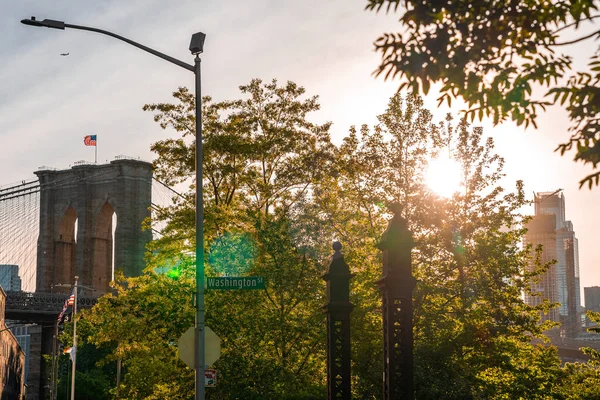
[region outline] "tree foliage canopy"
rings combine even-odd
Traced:
[[[377,73],[389,78],[398,78],[402,80],[400,87],[427,94],[432,83],[441,83],[439,102],[450,102],[453,97],[461,96],[467,104],[466,114],[470,119],[488,117],[496,124],[506,120],[513,120],[519,125],[536,125],[540,112],[555,104],[564,105],[570,117],[572,137],[557,148],[563,154],[570,149],[575,149],[575,160],[591,164],[595,170],[600,162],[600,86],[600,62],[598,50],[589,52],[588,70],[576,71],[571,57],[561,52],[566,46],[600,37],[600,30],[582,33],[574,40],[562,40],[564,32],[572,31],[579,32],[590,21],[599,17],[597,0],[571,0],[555,2],[544,0],[492,0],[472,1],[368,0],[367,9],[400,12],[401,33],[384,33],[374,44],[383,57]],[[580,186],[600,183],[600,172],[594,172],[580,182]],[[549,89],[544,97],[538,98],[533,90],[537,85]]]
[[[321,307],[324,302],[321,280],[323,255],[322,229],[314,223],[316,217],[308,199],[313,188],[326,174],[332,162],[334,148],[329,139],[329,123],[320,125],[309,122],[307,116],[320,108],[317,97],[305,97],[305,89],[290,81],[282,85],[274,81],[266,83],[256,79],[240,88],[242,99],[215,103],[205,98],[204,161],[205,247],[207,275],[263,276],[267,284],[266,290],[257,292],[207,292],[207,323],[223,340],[223,355],[217,365],[223,375],[220,386],[211,393],[218,398],[279,399],[322,395],[324,386],[322,374],[324,337]],[[184,87],[173,94],[179,103],[146,105],[145,109],[154,112],[156,121],[181,133],[179,138],[162,140],[152,146],[158,156],[156,166],[158,175],[167,182],[192,184],[175,205],[161,209],[158,217],[168,224],[163,237],[152,244],[151,265],[159,266],[179,252],[194,248],[193,226],[194,160],[193,99]]]
[[[340,240],[352,273],[351,300],[355,307],[351,315],[353,398],[380,399],[383,361],[381,294],[376,284],[383,270],[377,244],[390,216],[388,205],[399,202],[414,236],[413,271],[418,283],[414,293],[415,385],[418,399],[559,399],[570,388],[595,393],[588,385],[599,377],[595,365],[562,367],[555,348],[531,343],[532,337],[542,337],[547,325],[539,325],[539,315],[554,305],[545,302],[533,307],[525,303],[521,293],[530,291],[531,280],[546,269],[529,247],[522,248],[524,216],[519,213],[525,202],[523,184],[519,181],[511,191],[500,186],[504,161],[494,150],[493,140],[484,138],[482,128],[472,127],[465,118],[455,123],[450,116],[436,124],[420,97],[394,95],[375,126],[352,127],[338,147],[329,142],[328,124],[316,125],[307,119],[318,107],[317,97],[306,98],[304,89],[291,82],[282,85],[255,80],[241,88],[241,100],[206,103],[206,145],[204,178],[206,275],[264,276],[266,284],[264,291],[206,291],[206,323],[222,340],[222,355],[215,365],[219,384],[206,392],[210,399],[313,399],[326,397],[326,326],[322,306],[327,302],[321,276],[326,272],[332,239]],[[162,237],[152,243],[144,276],[127,279],[119,275],[113,285],[117,293],[104,295],[92,311],[84,314],[85,341],[102,349],[105,364],[122,358],[125,376],[120,393],[137,399],[187,399],[193,387],[193,374],[177,357],[176,340],[193,322],[194,260],[189,255],[194,248],[193,97],[183,87],[174,93],[176,104],[146,105],[162,126],[174,128],[176,137],[164,139],[152,146],[157,154],[156,171],[163,181],[185,185],[183,193],[153,216],[166,222]],[[440,197],[428,188],[422,176],[429,160],[442,152],[450,154],[461,166],[463,184],[451,198]]]
[[[529,273],[530,249],[520,247],[524,233],[520,208],[526,203],[522,183],[518,182],[512,192],[499,186],[504,162],[494,151],[494,141],[484,139],[482,128],[472,128],[464,119],[455,124],[450,117],[435,125],[420,98],[396,94],[378,119],[380,123],[372,128],[364,126],[359,130],[352,128],[340,147],[336,158],[339,164],[334,177],[320,185],[317,198],[319,208],[334,225],[337,237],[349,246],[346,259],[356,269],[355,288],[352,300],[357,306],[353,313],[353,371],[357,384],[355,389],[358,398],[378,398],[381,384],[381,329],[380,294],[373,284],[381,275],[381,262],[375,246],[389,218],[387,204],[400,201],[414,237],[413,270],[418,282],[414,295],[415,384],[418,399],[540,398],[560,367],[555,350],[530,344],[531,336],[541,336],[546,326],[539,325],[539,313],[552,307],[547,302],[533,308],[523,302],[522,293],[529,290],[531,279],[548,267],[540,265],[537,272]],[[442,152],[449,153],[461,164],[463,186],[449,200],[430,192],[423,179],[423,172],[429,159]],[[532,359],[539,359],[540,367],[548,372],[539,374],[537,367],[524,368]]]

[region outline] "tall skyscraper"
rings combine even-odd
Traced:
[[[6,291],[21,291],[21,279],[18,273],[18,265],[6,264],[0,264],[0,286]]]
[[[525,245],[532,245],[534,250],[540,244],[543,248],[540,261],[543,265],[557,259],[555,219],[552,215],[537,215],[527,225],[528,231],[525,237]],[[525,299],[527,303],[533,306],[538,305],[545,299],[553,303],[559,302],[557,275],[557,265],[553,264],[538,280],[536,283],[532,283],[532,291],[537,295],[526,295]],[[542,316],[542,320],[560,321],[558,309],[555,308],[550,310],[548,314]],[[532,270],[534,265],[529,265]]]
[[[540,296],[525,296],[528,304],[535,305],[540,303],[543,298],[560,303],[559,307],[548,314],[544,318],[562,323],[561,331],[565,336],[573,337],[578,334],[581,326],[580,319],[580,284],[578,242],[571,221],[565,220],[565,196],[559,191],[555,192],[542,192],[536,193],[534,198],[535,214],[528,226],[528,232],[525,236],[525,243],[533,246],[542,245],[543,249],[541,257],[542,264],[556,259],[555,264],[543,275],[538,284],[533,284],[532,289],[540,294]]]

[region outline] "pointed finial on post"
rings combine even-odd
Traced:
[[[332,245],[333,250],[335,251],[333,255],[333,259],[336,259],[344,256],[341,254],[342,244],[338,241],[334,241]]]
[[[403,210],[403,206],[398,202],[392,202],[388,207],[388,208],[393,214],[397,216],[401,216]]]

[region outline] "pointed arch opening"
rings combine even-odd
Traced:
[[[109,284],[113,277],[114,254],[113,250],[114,244],[114,229],[116,229],[116,214],[111,204],[107,201],[100,211],[96,219],[95,229],[93,238],[92,286],[96,290],[95,295],[101,295],[109,291]]]
[[[78,217],[77,219],[77,213],[73,207],[69,206],[65,212],[59,224],[57,234],[54,243],[54,252],[55,258],[54,267],[55,273],[54,282],[63,283],[69,283],[75,275],[76,259],[76,249],[77,243],[76,238]],[[61,291],[68,291],[67,288]]]
[[[111,281],[114,280],[114,275],[116,263],[115,262],[115,250],[116,246],[114,244],[116,243],[116,239],[117,219],[117,214],[118,213],[114,212],[112,218],[112,244],[113,242],[112,250],[112,264]]]

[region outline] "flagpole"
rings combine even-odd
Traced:
[[[52,390],[53,396],[51,400],[57,400],[58,382],[58,374],[59,358],[61,354],[58,344],[58,334],[59,322],[57,321],[54,328],[55,329],[54,338],[55,353],[54,357],[53,368],[53,375]]]
[[[97,155],[98,139],[96,135],[95,155],[95,164],[97,164]]]
[[[54,400],[55,373],[55,361],[57,358],[57,344],[58,326],[58,322],[55,322],[53,329],[52,353],[51,361],[52,363],[51,369],[50,390],[50,400]]]
[[[71,400],[75,400],[75,380],[77,347],[77,340],[76,327],[77,321],[76,317],[77,307],[77,301],[78,289],[81,288],[93,291],[96,289],[82,285],[78,285],[78,281],[79,277],[75,275],[75,282],[73,286],[68,285],[64,284],[56,284],[55,287],[72,287],[73,305],[73,311],[72,315],[73,321],[73,345],[71,349],[72,370],[71,385]],[[58,322],[61,320],[67,305],[65,303],[65,307],[59,316]]]
[[[74,400],[75,396],[75,378],[76,370],[77,342],[76,327],[77,321],[76,316],[77,308],[78,276],[75,276],[74,293],[73,316],[73,346],[71,350],[72,354],[72,368],[71,391],[71,400]]]

